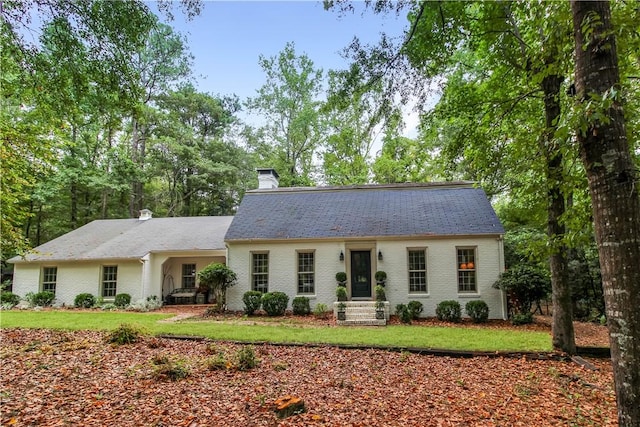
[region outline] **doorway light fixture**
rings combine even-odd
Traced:
[[[383,255],[381,251],[379,251],[378,254],[378,260],[381,261],[383,260]]]
[[[339,256],[339,260],[342,261],[344,261],[344,255],[343,251],[341,251]]]

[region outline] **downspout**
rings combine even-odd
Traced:
[[[142,281],[141,286],[141,294],[140,296],[142,300],[150,296],[150,271],[149,267],[150,253],[148,253],[139,260],[142,265],[142,272],[141,277]]]
[[[497,238],[498,242],[498,255],[499,271],[499,275],[505,271],[504,248],[504,237],[505,236],[501,235]],[[507,306],[507,302],[506,293],[502,290],[500,290],[502,310],[502,316],[503,320],[508,320]]]

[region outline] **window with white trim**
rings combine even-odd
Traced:
[[[477,292],[476,271],[476,247],[470,248],[457,248],[457,260],[458,282],[458,292],[463,293],[472,293]]]
[[[44,291],[51,292],[55,294],[56,290],[57,278],[57,267],[43,267],[42,274],[42,290]]]
[[[409,293],[427,293],[426,257],[426,249],[423,248],[419,249],[408,249],[408,262],[409,284]]]
[[[252,253],[252,290],[261,292],[265,293],[268,292],[268,280],[269,276],[268,269],[268,262],[269,260],[268,253]]]
[[[297,252],[298,278],[298,294],[313,294],[315,291],[314,278],[315,280],[314,263],[314,252]]]
[[[117,266],[103,266],[102,270],[102,297],[109,298],[116,296],[117,284]]]
[[[196,264],[182,264],[182,281],[181,288],[195,288],[196,284]]]

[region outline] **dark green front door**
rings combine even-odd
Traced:
[[[351,251],[351,290],[352,298],[371,298],[371,251]]]

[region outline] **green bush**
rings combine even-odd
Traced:
[[[347,280],[347,276],[345,272],[337,272],[335,276],[337,282],[340,283],[345,283]]]
[[[89,308],[93,307],[96,303],[95,297],[92,294],[88,293],[81,293],[76,296],[74,300],[74,306],[78,308]]]
[[[499,279],[493,284],[493,288],[500,289],[506,292],[511,307],[515,309],[517,313],[525,314],[530,312],[533,304],[538,301],[547,297],[551,292],[551,282],[548,273],[538,268],[527,265],[516,265],[501,274]]]
[[[318,317],[319,318],[323,318],[327,317],[329,311],[327,305],[323,303],[318,303],[314,308],[313,312],[314,316]]]
[[[269,316],[279,316],[284,315],[288,304],[289,297],[285,293],[276,291],[277,292],[269,292],[262,295],[262,306],[263,308]]]
[[[376,285],[375,288],[375,297],[376,301],[384,301],[386,300],[386,296],[385,289],[382,285]]]
[[[167,356],[161,355],[157,355],[152,359],[152,363],[154,366],[154,370],[153,377],[157,380],[163,380],[168,379],[172,381],[175,381],[186,378],[190,375],[190,370],[183,360],[172,360]]]
[[[254,350],[252,346],[244,346],[239,350],[235,353],[234,362],[234,366],[237,370],[242,371],[250,370],[254,368],[259,365],[259,360],[256,358]]]
[[[130,304],[131,300],[131,296],[130,295],[125,293],[120,293],[122,294],[117,294],[115,297],[114,304],[116,307],[121,309],[126,307]]]
[[[414,300],[408,302],[407,307],[412,319],[418,319],[423,311],[423,305],[420,301],[416,301]]]
[[[130,344],[137,342],[142,334],[142,331],[138,328],[132,325],[126,324],[121,324],[108,335],[106,341],[110,343],[119,345]]]
[[[466,303],[465,307],[465,311],[470,317],[474,323],[482,323],[487,321],[489,316],[489,308],[487,304],[482,300],[474,300]]]
[[[17,305],[20,301],[20,296],[9,291],[4,291],[0,292],[0,303],[2,306],[6,306],[11,308]]]
[[[530,311],[529,313],[517,313],[512,316],[511,320],[512,324],[517,326],[526,324],[530,324],[533,323],[533,315]]]
[[[442,321],[457,322],[461,321],[461,306],[457,301],[453,300],[447,300],[439,303],[436,309],[436,315],[438,319]]]
[[[26,294],[25,298],[29,303],[32,306],[46,307],[51,306],[55,298],[55,293],[47,291],[42,292],[35,293],[31,292]]]
[[[245,305],[245,309],[244,310],[245,314],[249,315],[253,315],[256,311],[260,309],[261,303],[262,293],[259,291],[248,291],[243,294],[243,301]]]
[[[292,304],[293,314],[300,315],[307,315],[311,313],[310,302],[309,297],[299,296],[292,299]]]
[[[342,286],[338,286],[336,289],[336,293],[337,301],[347,301],[348,297],[347,291],[346,287]]]
[[[397,304],[395,308],[396,312],[396,314],[401,322],[406,324],[410,324],[411,322],[412,317],[410,312],[406,304]]]

